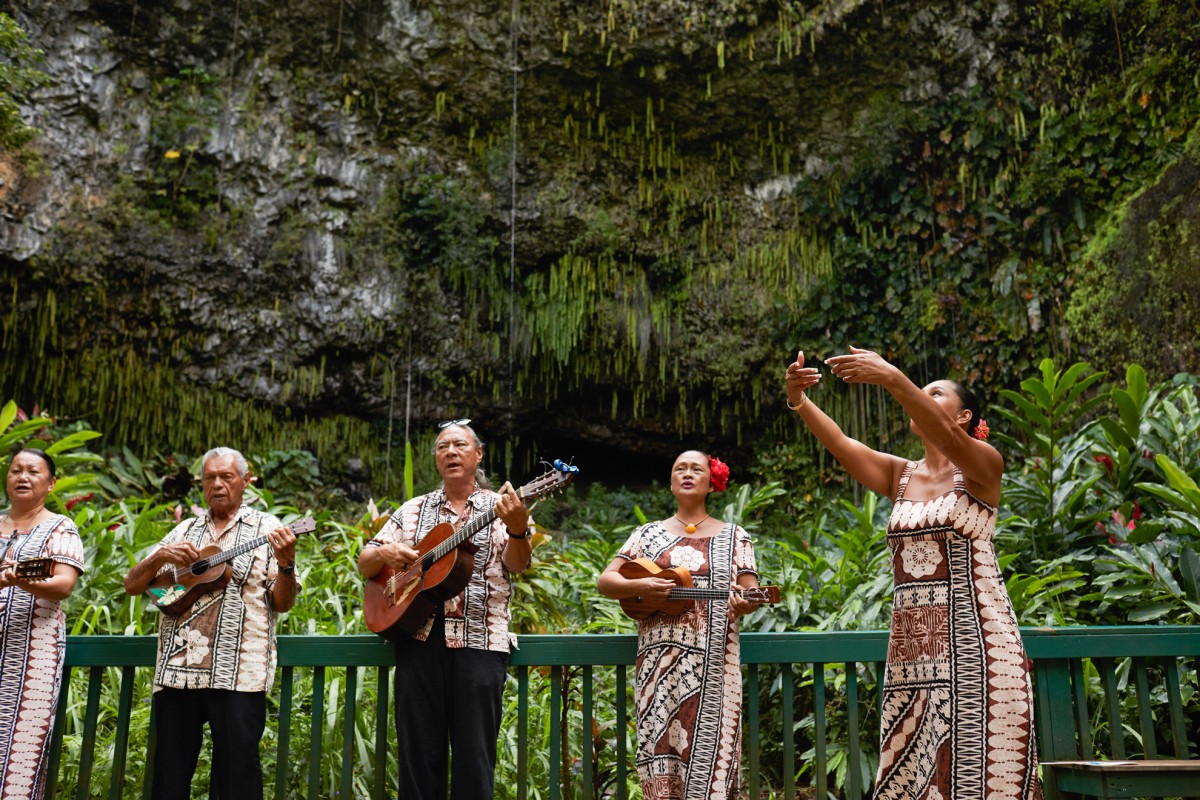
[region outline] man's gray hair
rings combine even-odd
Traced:
[[[202,472],[204,467],[211,458],[219,458],[232,457],[236,468],[240,477],[246,477],[249,471],[248,463],[245,457],[238,451],[234,449],[226,447],[216,447],[205,453],[202,460]]]

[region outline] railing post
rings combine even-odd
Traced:
[[[124,795],[124,787],[127,756],[129,727],[132,711],[132,701],[135,675],[133,666],[126,666],[121,669],[121,682],[119,696],[116,736],[114,741],[110,791],[109,796],[110,800],[121,800]]]
[[[388,728],[390,710],[389,671],[386,666],[377,666],[376,706],[375,769],[372,796],[374,800],[384,800],[386,789]]]
[[[529,727],[529,689],[530,667],[521,667],[517,669],[518,691],[518,732],[517,755],[517,800],[528,800],[528,744],[530,732]]]
[[[747,668],[748,675],[747,679],[745,725],[749,733],[748,748],[749,763],[748,770],[748,780],[750,797],[756,800],[760,797],[761,768],[760,759],[761,736],[759,728],[760,724],[759,691],[759,675],[758,664],[750,664]]]
[[[350,666],[346,668],[346,684],[343,705],[343,723],[342,730],[343,740],[340,791],[343,799],[353,797],[353,771],[356,730],[356,716],[358,681],[358,667]]]
[[[826,746],[826,706],[824,672],[824,663],[813,663],[814,715],[815,724],[814,731],[816,797],[825,800],[828,794],[827,780],[828,774],[828,768]],[[787,800],[792,800],[790,794]]]
[[[284,666],[281,671],[279,713],[277,741],[275,788],[275,797],[282,798],[287,796],[287,783],[289,775],[290,741],[292,714],[293,686],[293,666]]]
[[[90,794],[91,776],[94,761],[97,725],[103,667],[94,666],[89,669],[88,692],[80,756],[79,773],[79,782],[76,793],[77,800],[87,800]]]
[[[322,749],[325,688],[325,667],[316,665],[313,669],[313,686],[311,700],[309,770],[308,779],[308,800],[318,800],[320,787],[320,757]]]

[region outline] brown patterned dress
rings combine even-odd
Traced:
[[[638,745],[637,766],[645,800],[726,800],[738,797],[742,693],[738,621],[730,617],[728,598],[696,603],[680,616],[657,614],[639,623],[635,684]],[[617,555],[625,559],[649,558],[664,568],[687,568],[698,588],[729,588],[740,574],[757,574],[750,536],[738,526],[727,525],[713,537],[674,536],[659,522],[652,522],[638,528]]]
[[[886,535],[892,558],[895,592],[881,714],[881,755],[874,800],[1036,800],[1043,795],[1038,777],[1030,674],[1016,619],[997,566],[993,545],[996,510],[969,494],[959,470],[954,471],[954,489],[930,500],[908,500],[903,496],[916,463],[909,462],[903,471]]]
[[[66,631],[65,618],[59,602],[42,599],[18,587],[0,588],[0,799],[41,798],[45,788],[51,732],[62,680]],[[9,564],[35,557],[48,557],[84,571],[82,546],[76,526],[69,518],[59,515],[26,531],[0,535],[0,562]]]

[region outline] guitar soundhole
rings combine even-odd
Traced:
[[[196,575],[200,575],[207,571],[209,567],[209,563],[206,559],[202,559],[193,564],[191,570],[192,574]]]

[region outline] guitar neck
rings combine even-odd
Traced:
[[[456,549],[462,543],[493,523],[497,516],[494,507],[484,514],[471,519],[456,532],[434,548],[423,559],[430,565]]]
[[[227,550],[223,551],[215,555],[201,560],[211,566],[227,562],[245,553],[249,552],[258,548],[269,541],[269,537],[264,535]]]
[[[710,589],[691,587],[676,587],[669,592],[669,599],[723,599],[729,596],[730,592],[735,592],[740,593],[740,590],[736,588],[726,589]]]

